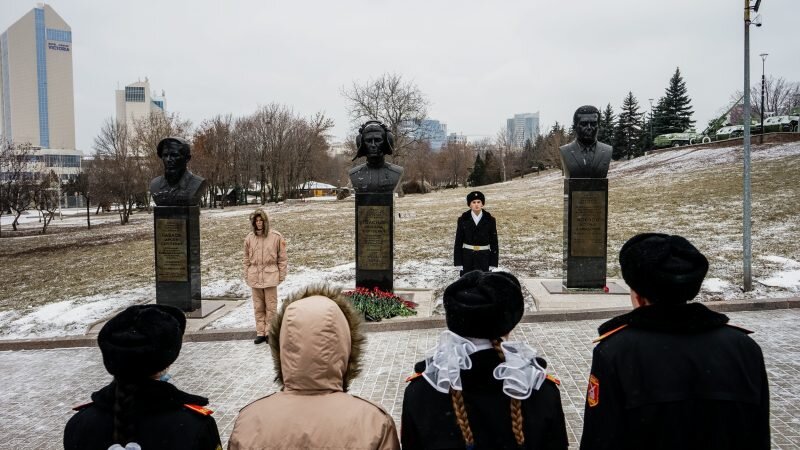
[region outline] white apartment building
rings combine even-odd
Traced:
[[[124,87],[124,89],[116,90],[116,120],[120,123],[125,123],[130,133],[133,129],[134,125],[134,121],[147,117],[152,113],[165,113],[166,101],[163,89],[160,96],[150,92],[149,78],[145,77],[145,81],[138,81]]]
[[[516,149],[522,149],[527,140],[534,142],[539,134],[539,112],[535,113],[528,113],[516,114],[511,118],[507,119],[507,135],[511,140],[512,146]]]

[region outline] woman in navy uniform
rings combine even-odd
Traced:
[[[460,275],[476,270],[487,271],[498,266],[499,254],[496,220],[489,212],[483,209],[485,202],[485,195],[479,191],[473,191],[467,195],[466,200],[470,209],[462,214],[458,219],[454,248],[454,266],[461,266]]]

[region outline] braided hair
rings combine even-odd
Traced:
[[[450,388],[451,399],[457,423],[461,431],[465,444],[467,450],[473,449],[475,445],[474,438],[469,422],[462,392]],[[512,398],[510,405],[510,413],[513,433],[518,446],[522,449],[525,441],[523,423],[523,418],[520,400]],[[497,338],[491,341],[494,349],[500,358],[501,362],[505,362],[505,357],[501,347],[502,339]]]
[[[123,445],[129,442],[135,441],[136,433],[135,421],[136,413],[136,395],[138,391],[139,385],[132,381],[115,378],[116,383],[115,398],[113,409],[113,442]]]

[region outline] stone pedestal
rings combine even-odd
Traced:
[[[608,178],[569,178],[564,180],[564,247],[563,267],[564,271],[563,286],[569,289],[602,290],[606,284],[607,252]]]
[[[393,204],[394,196],[393,192],[383,193],[357,192],[355,196],[356,212],[355,216],[356,228],[356,286],[370,289],[377,288],[386,292],[393,292]]]
[[[156,303],[166,305],[174,306],[186,312],[201,310],[200,240],[199,215],[199,206],[155,206],[154,211],[155,270],[156,276]]]

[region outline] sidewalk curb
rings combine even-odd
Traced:
[[[85,347],[97,347],[96,335],[34,339],[0,340],[0,351],[33,350]],[[549,312],[535,312],[524,314],[520,323],[554,322],[607,319],[629,311],[631,308],[610,308],[608,309],[584,310]],[[714,311],[723,312],[761,311],[800,308],[800,297],[787,297],[789,298],[766,299],[751,301],[731,301],[709,302],[703,303]],[[392,321],[363,323],[362,330],[368,332],[407,331],[437,328],[444,328],[446,324],[443,316],[433,318],[414,318]],[[254,339],[255,331],[248,329],[231,329],[227,330],[203,330],[195,332],[187,332],[184,336],[184,342],[209,342]]]

